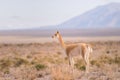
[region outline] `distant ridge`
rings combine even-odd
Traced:
[[[102,28],[106,27],[107,28],[111,28],[109,27],[115,28],[119,27],[120,29],[120,3],[111,3],[106,5],[100,6],[85,13],[81,15],[75,17],[59,25],[59,27],[64,28]]]

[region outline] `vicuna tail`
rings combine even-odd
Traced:
[[[88,45],[87,47],[90,53],[94,52],[93,51],[92,47]]]

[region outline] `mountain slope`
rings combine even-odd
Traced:
[[[101,6],[100,6],[94,9],[87,12],[82,15],[75,17],[59,25],[59,27],[64,28],[94,28],[109,27],[120,27],[120,3],[112,3],[107,5]]]
[[[45,37],[53,35],[53,33],[57,31],[58,29],[63,35],[64,36],[120,36],[120,3],[112,3],[104,6],[100,6],[92,10],[87,12],[82,15],[75,17],[59,25],[55,26],[54,25],[52,26],[47,26],[35,28],[30,29],[16,30],[0,31],[0,35],[4,35],[4,36],[8,35],[19,36],[40,36]]]

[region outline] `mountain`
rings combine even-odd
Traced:
[[[75,17],[59,25],[59,27],[64,28],[102,28],[106,27],[106,28],[108,27],[109,28],[113,27],[111,28],[115,27],[115,28],[119,27],[120,29],[120,3],[110,3],[112,4],[103,5],[105,6],[100,6],[83,14]]]
[[[0,35],[6,35],[4,36],[8,35],[19,36],[38,36],[47,37],[52,35],[55,31],[59,30],[62,34],[64,36],[120,36],[120,3],[110,3],[112,4],[103,5],[105,6],[100,6],[81,15],[75,17],[63,23],[58,25],[48,26],[40,27],[31,29],[17,30],[0,31]]]

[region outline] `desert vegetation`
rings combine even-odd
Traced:
[[[58,43],[53,42],[45,43],[33,43],[21,44],[23,43],[15,44],[6,44],[0,43],[0,80],[119,80],[120,78],[120,41],[93,41],[87,42],[85,42],[91,44],[93,48],[93,52],[90,56],[90,72],[86,74],[85,73],[85,64],[82,58],[83,57],[77,56],[79,57],[75,57],[75,67],[74,72],[69,65],[67,57],[62,54],[63,52],[61,48]],[[82,41],[77,41],[79,42],[66,42],[66,44],[75,43],[79,43]]]

